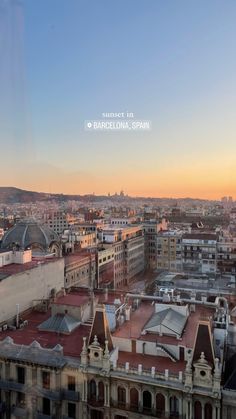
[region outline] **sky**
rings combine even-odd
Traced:
[[[187,0],[47,0],[0,0],[0,150],[1,168],[0,185],[47,192],[108,194],[118,192],[122,189],[131,196],[141,196],[196,197],[214,199],[231,194],[236,200],[236,115],[236,0],[199,0],[194,2]],[[153,128],[149,131],[86,131],[83,123],[87,120],[101,120],[103,112],[132,112],[136,120],[150,120]]]

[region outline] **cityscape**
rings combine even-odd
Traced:
[[[0,0],[0,149],[1,163],[0,186],[0,419],[236,419],[236,140],[235,120],[236,92],[236,3],[232,0],[201,0],[197,2],[161,0],[121,0],[114,2],[103,0]]]

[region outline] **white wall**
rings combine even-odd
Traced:
[[[116,347],[118,347],[119,351],[131,352],[132,350],[132,343],[131,339],[128,339],[116,337],[112,336],[113,345]]]
[[[2,267],[11,264],[22,264],[30,262],[32,259],[32,252],[31,250],[21,251],[14,251],[10,250],[2,253],[0,253],[0,267]]]
[[[0,282],[0,322],[3,322],[14,317],[16,313],[16,304],[20,304],[20,312],[24,311],[30,308],[34,299],[48,298],[52,289],[55,288],[58,292],[64,285],[64,259],[63,258],[46,263],[40,264],[33,268],[17,274],[7,277]]]

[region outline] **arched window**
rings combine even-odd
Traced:
[[[162,417],[165,412],[165,398],[163,394],[159,393],[157,393],[156,396],[156,403],[157,417]]]
[[[122,406],[125,406],[126,402],[126,391],[124,387],[119,386],[118,389],[118,395],[117,393],[118,399],[118,404]]]
[[[194,404],[194,419],[202,419],[202,408],[201,403],[200,401],[196,401]]]
[[[210,403],[206,403],[205,406],[204,411],[205,415],[205,419],[212,419],[212,405]]]
[[[96,399],[96,384],[94,380],[91,380],[89,384],[89,395],[91,399]]]
[[[100,381],[98,387],[98,397],[99,401],[104,401],[104,385],[102,381]]]
[[[177,397],[176,396],[172,396],[171,398],[170,396],[170,413],[172,417],[178,417],[179,413],[179,402]]]
[[[135,388],[131,388],[130,393],[130,405],[131,409],[134,409],[136,411],[138,407],[139,403],[139,397],[138,390]]]
[[[150,392],[148,391],[144,391],[143,394],[143,409],[146,410],[150,411],[152,407],[152,396]]]

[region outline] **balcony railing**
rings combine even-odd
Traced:
[[[130,364],[128,368],[127,369],[125,364],[120,364],[120,363],[115,366],[113,364],[113,371],[116,372],[116,371],[120,373],[120,372],[131,375],[135,375],[146,376],[155,379],[169,381],[181,383],[183,383],[184,379],[184,373],[181,372],[177,373],[173,373],[168,371],[168,373],[156,371],[153,373],[151,367],[150,369],[146,369],[138,370],[137,366],[135,367],[131,365]]]
[[[74,401],[78,401],[80,400],[80,396],[79,392],[70,390],[62,390],[61,393],[61,399],[65,400]]]
[[[163,410],[142,406],[135,404],[131,404],[120,401],[113,401],[115,400],[111,401],[111,407],[113,407],[121,410],[130,411],[135,411],[138,413],[143,415],[155,417],[159,419],[185,419],[185,415],[181,415],[177,412],[173,412],[167,413],[168,412],[163,412]]]
[[[25,386],[25,384],[22,384],[12,380],[5,380],[1,379],[0,382],[0,389],[7,391],[11,390],[14,391],[24,392]]]
[[[96,397],[88,397],[87,403],[91,406],[96,407],[103,407],[104,405],[104,399],[96,399]]]

